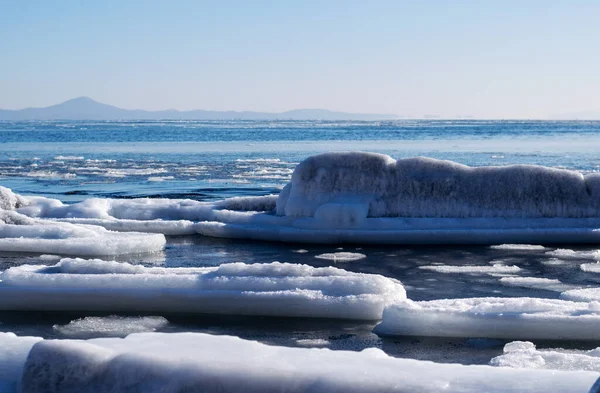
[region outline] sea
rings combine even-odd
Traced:
[[[109,198],[171,198],[207,201],[239,196],[277,194],[290,179],[296,165],[308,156],[329,151],[366,151],[384,153],[396,158],[424,156],[453,161],[472,166],[530,164],[577,170],[586,173],[600,171],[600,121],[430,120],[366,121],[240,121],[52,121],[0,122],[0,184],[20,194],[45,196],[70,203],[94,197]],[[219,239],[197,236],[169,237],[164,252],[151,255],[120,256],[116,260],[155,266],[213,266],[228,262],[265,263],[276,261],[323,266],[333,265],[351,271],[380,274],[398,279],[405,285],[409,298],[416,300],[486,296],[558,298],[561,289],[597,285],[600,278],[582,272],[578,265],[591,261],[585,257],[553,258],[550,253],[560,246],[524,248],[492,248],[488,246],[416,246],[314,245]],[[188,331],[233,335],[270,344],[352,350],[377,347],[394,356],[469,364],[486,364],[493,357],[501,354],[506,340],[409,337],[383,338],[371,333],[374,323],[349,321],[176,315],[161,315],[169,322],[156,327],[157,331],[173,332]],[[151,316],[127,315],[114,316],[86,313],[14,313],[0,313],[0,330],[49,338],[89,338],[110,335],[125,336],[138,321],[142,326]],[[492,266],[499,263],[521,267],[519,275],[560,280],[560,286],[514,287],[500,284],[501,275],[491,271],[447,273],[420,267],[440,265],[466,266]],[[32,254],[0,253],[0,271],[19,264],[48,264],[48,257]],[[366,255],[365,259],[343,263],[314,258],[319,254],[338,251],[360,252]],[[564,342],[536,341],[537,348],[554,347],[588,349],[600,346],[600,342]],[[580,251],[596,250],[594,246],[563,245],[559,247]],[[105,329],[107,319],[118,328]]]

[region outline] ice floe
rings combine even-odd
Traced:
[[[491,248],[493,249],[504,250],[527,251],[535,251],[546,250],[546,247],[545,247],[541,245],[519,244],[502,244],[498,245],[492,245]]]
[[[585,272],[596,273],[600,273],[600,263],[589,263],[585,264],[581,264],[580,266],[580,269]]]
[[[486,265],[482,266],[464,265],[466,266],[440,265],[428,265],[418,267],[421,269],[434,271],[440,273],[451,273],[474,274],[511,274],[520,272],[521,268],[515,265],[495,264],[491,266]]]
[[[573,371],[580,370],[600,372],[600,348],[586,351],[578,350],[568,350],[559,348],[553,349],[537,349],[535,345],[531,342],[516,341],[506,344],[504,348],[503,355],[496,357],[491,360],[490,364],[494,366],[504,367],[545,369]]]
[[[560,297],[565,300],[585,302],[600,302],[600,288],[596,287],[588,288],[573,289],[567,290],[561,293]]]
[[[0,209],[0,251],[21,252],[83,256],[100,256],[147,253],[159,251],[164,248],[167,239],[161,234],[155,234],[132,232],[116,232],[107,230],[103,227],[90,225],[78,225],[67,223],[33,219],[15,212]]]
[[[214,336],[197,333],[141,333],[130,335],[124,339],[106,338],[83,341],[73,340],[46,340],[18,344],[23,348],[31,348],[26,359],[13,358],[13,367],[7,375],[7,384],[21,380],[21,390],[30,393],[45,393],[131,391],[132,387],[145,393],[190,391],[215,392],[268,392],[283,391],[306,392],[387,392],[420,393],[437,392],[462,393],[485,392],[522,393],[543,391],[561,393],[587,392],[600,375],[596,372],[584,371],[556,371],[484,366],[467,366],[456,364],[443,364],[390,357],[380,350],[372,348],[357,352],[271,346],[230,336]],[[10,337],[14,341],[22,338]]]
[[[376,327],[375,332],[382,335],[493,338],[526,339],[595,340],[600,339],[600,331],[596,328],[600,322],[600,302],[586,303],[552,299],[526,298],[467,298],[465,299],[447,299],[415,302],[410,300],[389,306],[384,310],[382,322]]]
[[[516,287],[547,290],[552,291],[561,292],[576,288],[575,286],[562,283],[559,279],[552,279],[540,277],[503,277],[499,280],[502,285]]]
[[[36,337],[19,337],[12,333],[8,333],[0,332],[0,392],[5,393],[18,393],[18,384],[28,355],[32,346],[43,339]]]
[[[104,317],[86,317],[72,321],[65,325],[53,325],[54,331],[64,337],[73,338],[83,338],[93,336],[126,336],[131,333],[150,332],[166,327],[169,322],[164,317],[156,316],[133,317],[112,315]]]
[[[316,268],[308,266],[275,262],[267,264],[252,264],[234,263],[206,268],[161,268],[98,260],[64,259],[54,266],[24,265],[11,268],[0,274],[0,310],[37,310],[56,311],[79,310],[113,312],[180,313],[202,313],[293,317],[337,318],[367,320],[379,320],[386,305],[404,300],[406,296],[403,286],[396,280],[377,275],[350,272],[332,267]]]
[[[348,262],[355,261],[366,258],[366,255],[361,253],[347,252],[338,252],[334,253],[327,253],[319,254],[314,257],[320,259],[330,260],[334,262]]]
[[[197,233],[207,236],[291,242],[323,243],[422,244],[501,244],[500,249],[541,250],[537,244],[558,243],[599,243],[600,236],[600,175],[529,165],[517,165],[501,167],[470,167],[452,162],[423,158],[411,158],[395,160],[388,156],[372,153],[350,152],[346,153],[326,153],[310,157],[296,166],[291,179],[278,196],[252,197],[238,197],[216,202],[204,202],[176,199],[151,199],[121,200],[92,198],[69,206],[53,199],[38,197],[11,196],[11,202],[2,202],[23,214],[33,217],[99,225],[112,230],[157,232],[171,235]],[[518,247],[514,243],[530,243]]]
[[[600,261],[600,250],[583,251],[579,251],[568,249],[557,249],[555,250],[549,251],[545,254],[555,257],[559,258],[578,259],[589,259],[596,260]]]

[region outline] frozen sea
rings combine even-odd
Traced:
[[[592,172],[600,170],[600,121],[548,121],[402,120],[390,122],[227,121],[95,122],[84,121],[0,122],[0,184],[19,194],[51,197],[66,202],[76,202],[92,197],[123,198],[185,198],[206,201],[236,196],[277,194],[288,181],[297,163],[318,152],[355,150],[378,152],[397,158],[424,156],[455,161],[472,166],[520,164],[534,164]],[[375,273],[402,280],[409,298],[416,300],[489,296],[557,298],[563,290],[599,285],[600,274],[579,269],[580,264],[594,262],[593,246],[560,245],[574,253],[555,252],[558,246],[535,247],[393,246],[334,246],[290,244],[208,238],[197,236],[169,237],[164,252],[145,256],[117,257],[118,261],[168,267],[213,266],[229,262],[262,263],[276,261],[307,264],[318,267],[331,265],[355,272]],[[178,315],[109,317],[101,314],[31,313],[0,313],[0,330],[49,338],[89,338],[110,335],[123,336],[138,329],[168,332],[192,331],[234,335],[267,343],[291,346],[360,350],[369,347],[377,347],[394,356],[470,364],[487,364],[493,356],[500,355],[507,340],[423,338],[419,337],[382,338],[372,333],[373,324],[346,321],[235,317],[215,317]],[[21,264],[53,264],[57,261],[46,255],[2,253],[0,257],[0,271]],[[538,348],[554,347],[588,349],[599,347],[600,342],[580,341],[559,342],[535,341]],[[335,252],[363,253],[365,258],[344,262],[316,257]],[[548,280],[502,280],[506,276],[543,278]],[[519,267],[515,269],[502,269],[497,266]]]

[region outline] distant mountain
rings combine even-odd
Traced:
[[[165,120],[169,119],[176,120],[387,120],[399,118],[398,116],[389,114],[366,114],[337,112],[321,109],[300,109],[279,113],[257,112],[216,111],[196,110],[187,111],[167,110],[162,111],[128,110],[101,103],[87,97],[80,97],[55,105],[42,108],[29,108],[17,110],[0,110],[0,120]]]

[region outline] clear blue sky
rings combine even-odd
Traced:
[[[390,113],[409,116],[435,114],[445,117],[468,115],[497,118],[546,118],[549,114],[600,109],[600,1],[401,1],[385,0],[357,1],[313,0],[277,1],[121,1],[0,0],[0,108],[9,109],[53,104],[82,95],[125,108],[160,109],[194,109],[280,111],[297,108],[324,108],[344,111]]]

